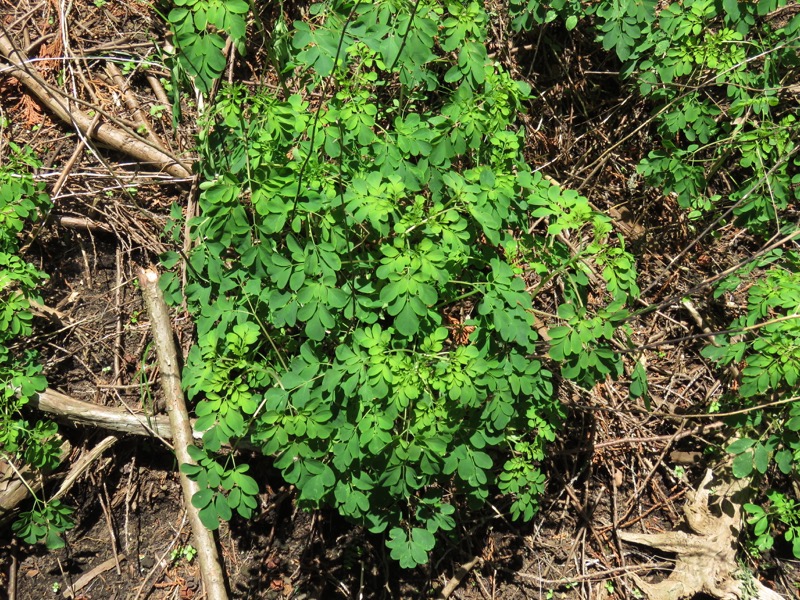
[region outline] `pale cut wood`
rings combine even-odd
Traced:
[[[182,391],[179,368],[169,313],[158,284],[158,273],[152,269],[140,271],[139,279],[151,323],[151,330],[159,364],[161,381],[174,442],[175,454],[179,464],[197,464],[188,454],[188,446],[193,445],[192,430]],[[226,600],[228,596],[222,567],[213,533],[206,528],[200,519],[199,511],[190,501],[200,487],[180,470],[180,479],[187,516],[191,526],[206,595],[209,600]]]
[[[40,394],[29,400],[28,406],[48,414],[57,421],[77,425],[96,427],[108,430],[144,436],[149,436],[170,439],[172,435],[168,417],[164,415],[149,416],[144,414],[136,414],[124,408],[101,406],[89,402],[81,401],[49,388]],[[197,437],[201,437],[202,433],[196,433]]]
[[[167,414],[149,415],[132,412],[129,408],[102,406],[77,399],[49,388],[30,399],[27,406],[45,413],[52,419],[60,423],[72,426],[87,426],[139,436],[154,437],[164,440],[172,440],[172,432]],[[235,448],[252,450],[258,448],[245,440],[237,440]],[[194,430],[195,419],[191,419],[193,440],[202,441],[203,431]]]

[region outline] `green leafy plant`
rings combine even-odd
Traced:
[[[45,389],[47,384],[33,351],[20,348],[22,340],[32,333],[31,301],[41,302],[37,289],[47,276],[19,256],[19,235],[27,224],[39,219],[50,206],[50,199],[44,191],[44,184],[35,181],[32,172],[41,165],[30,150],[9,142],[0,164],[0,452],[6,462],[21,461],[35,468],[54,468],[59,462],[59,445],[56,425],[49,421],[30,422],[21,411],[32,397]],[[34,507],[29,511],[21,514],[13,530],[30,543],[43,540],[51,547],[63,545],[59,534],[71,526],[69,519],[70,510],[59,502],[48,503],[36,497]]]
[[[174,549],[170,555],[170,560],[173,562],[180,560],[190,563],[192,562],[197,554],[197,549],[190,544],[188,544]]]
[[[674,197],[691,219],[704,224],[734,222],[760,236],[792,235],[798,228],[790,210],[800,199],[800,162],[797,145],[798,125],[788,81],[800,62],[800,14],[781,21],[773,19],[786,0],[737,1],[687,0],[660,6],[650,0],[602,0],[597,3],[527,0],[512,0],[509,6],[515,29],[530,29],[560,19],[569,29],[580,24],[620,61],[620,77],[652,104],[656,147],[641,158],[637,171],[649,184]],[[796,254],[776,251],[720,282],[714,295],[729,294],[746,282],[751,285],[744,314],[730,323],[729,331],[703,350],[702,355],[742,374],[733,389],[712,408],[735,411],[739,414],[727,419],[734,432],[726,450],[733,456],[733,475],[765,480],[772,496],[779,499],[781,486],[796,485],[800,455],[800,408],[793,393],[798,377],[798,286]],[[585,321],[579,309],[561,307],[558,313],[567,321],[557,329],[550,357],[562,361],[562,375],[591,377],[587,360],[572,357],[601,341],[601,348],[609,339],[596,336],[604,324]],[[758,547],[774,534],[773,519],[764,511],[751,514]],[[631,375],[631,397],[647,397],[647,371],[638,361]],[[639,291],[622,283],[631,296]],[[614,370],[613,364],[605,363],[603,368]]]
[[[577,0],[556,0],[552,2],[541,2],[537,0],[509,0],[509,13],[512,18],[513,27],[517,30],[530,29],[537,25],[543,25],[553,22],[557,19],[563,20],[567,30],[573,30],[581,19],[593,14],[593,6],[589,4],[584,4]]]
[[[707,0],[671,5],[658,16],[658,23],[630,57],[619,56],[627,61],[625,71],[639,80],[640,90],[660,103],[657,119],[664,149],[652,151],[640,164],[640,171],[648,181],[676,194],[681,206],[691,209],[690,216],[696,218],[730,206],[739,222],[757,231],[779,225],[781,212],[797,197],[796,186],[792,186],[797,164],[792,162],[798,126],[793,115],[784,115],[778,95],[784,74],[796,66],[800,19],[795,18],[783,28],[772,28],[762,17],[782,5],[779,1],[754,4],[726,2],[722,8]],[[721,195],[714,193],[713,178],[724,168],[734,187],[726,203]],[[680,85],[696,81],[700,91],[682,92]],[[764,64],[751,58],[762,53],[769,57]],[[720,109],[719,97],[726,97],[725,111]]]
[[[194,459],[199,461],[199,465],[181,465],[181,470],[198,483],[203,489],[192,497],[192,504],[198,509],[201,520],[208,529],[215,530],[219,527],[219,520],[230,520],[234,511],[244,518],[250,518],[257,504],[258,485],[254,479],[246,474],[250,466],[246,464],[227,468],[214,456],[209,456],[209,449],[201,450],[195,448],[190,453]]]
[[[38,163],[30,151],[9,143],[9,153],[0,166],[0,387],[0,418],[2,422],[0,429],[0,445],[6,452],[28,454],[26,458],[37,466],[44,466],[55,458],[46,451],[46,439],[52,435],[51,425],[42,423],[32,426],[21,416],[20,410],[32,395],[44,390],[47,381],[41,376],[41,367],[35,363],[35,355],[29,351],[14,351],[11,343],[31,334],[33,317],[30,307],[30,300],[39,300],[36,289],[46,276],[18,256],[19,244],[17,236],[26,224],[39,216],[41,211],[49,207],[49,199],[43,191],[43,185],[35,182],[30,172]]]
[[[616,302],[588,317],[585,307],[576,308],[572,303],[559,305],[558,314],[568,324],[551,328],[548,332],[551,338],[550,357],[561,364],[562,376],[576,381],[587,387],[591,387],[595,382],[605,379],[608,374],[616,378],[623,374],[623,365],[620,355],[611,348],[609,343],[614,337],[616,330],[629,315],[622,302]]]
[[[251,6],[244,0],[174,0],[175,7],[169,12],[167,19],[174,33],[177,67],[187,75],[197,90],[204,94],[209,92],[212,84],[224,71],[227,59],[223,52],[227,35],[238,52],[243,54],[246,29],[246,18]]]
[[[662,145],[640,161],[639,170],[648,183],[676,195],[680,206],[689,209],[693,219],[730,207],[740,223],[758,231],[780,223],[779,214],[798,197],[796,147],[798,128],[795,116],[787,111],[781,93],[787,74],[797,67],[800,44],[800,17],[795,16],[782,27],[775,27],[768,16],[787,3],[783,0],[766,0],[756,3],[729,1],[693,0],[670,4],[659,11],[652,0],[606,0],[594,4],[511,0],[510,7],[516,29],[529,28],[560,18],[570,27],[587,17],[604,49],[613,50],[622,64],[622,75],[655,103],[654,120]],[[725,171],[733,192],[724,196],[715,192],[714,176]]]
[[[707,346],[702,354],[724,365],[735,365],[741,369],[741,380],[737,394],[728,399],[728,406],[749,409],[729,420],[740,436],[727,446],[727,451],[734,456],[732,470],[735,477],[769,476],[774,469],[792,481],[797,481],[800,456],[800,407],[794,392],[800,368],[800,275],[797,268],[797,256],[785,255],[781,265],[771,267],[753,283],[749,290],[747,312],[731,324],[730,329],[738,333],[731,336],[720,336],[717,346]],[[748,509],[756,538],[755,547],[765,549],[771,529],[768,525],[775,517],[783,521],[790,532],[796,524],[791,515],[791,506],[781,501],[784,495],[773,489],[767,495],[773,502],[776,512],[769,514]],[[724,293],[732,283],[724,281],[718,293]],[[770,398],[775,401],[762,406]]]
[[[775,536],[782,535],[786,541],[792,545],[792,550],[795,557],[800,557],[800,503],[796,500],[778,492],[773,491],[767,494],[769,504],[765,506],[749,503],[744,505],[744,510],[748,514],[747,523],[752,526],[754,538],[752,542],[754,549],[759,552],[764,552],[773,548]]]
[[[191,474],[219,488],[197,499],[211,525],[251,498],[218,451],[221,443],[254,433],[310,503],[332,502],[344,513],[389,531],[391,554],[407,567],[425,560],[436,531],[448,529],[451,506],[436,496],[452,480],[473,500],[485,496],[500,447],[512,454],[495,481],[503,492],[513,495],[512,514],[531,519],[543,478],[536,466],[559,414],[547,412],[548,371],[530,358],[538,341],[529,333],[531,304],[519,276],[523,259],[532,270],[565,278],[570,287],[557,313],[564,323],[551,328],[549,355],[564,375],[586,386],[624,368],[610,345],[625,319],[624,300],[638,293],[632,261],[622,245],[611,245],[603,233],[576,254],[556,238],[562,230],[600,223],[580,196],[543,183],[517,163],[521,144],[510,120],[527,93],[489,62],[482,39],[487,18],[478,3],[419,4],[411,14],[381,4],[313,7],[314,23],[296,25],[292,47],[282,42],[280,64],[305,76],[310,91],[333,81],[336,89],[311,116],[301,94],[284,99],[227,89],[205,130],[203,214],[193,225],[195,239],[204,241],[189,259],[196,281],[185,290],[199,322],[200,347],[187,370],[189,385],[210,428],[201,467]],[[781,112],[779,89],[787,69],[796,66],[797,18],[777,30],[758,20],[780,4],[698,1],[671,5],[656,16],[654,2],[511,3],[518,27],[564,18],[568,30],[592,15],[599,41],[623,62],[623,71],[658,105],[655,122],[662,146],[641,161],[639,171],[651,183],[676,196],[694,219],[731,206],[739,221],[757,230],[782,225],[781,213],[797,196],[796,119]],[[723,364],[745,361],[740,396],[748,404],[771,393],[786,394],[796,379],[794,302],[787,290],[776,305],[754,299],[747,321],[733,325],[754,333],[751,354],[736,340],[705,352]],[[783,474],[795,472],[797,416],[792,405],[774,422],[755,409],[740,424],[749,436],[730,444],[736,475],[768,474],[773,460]],[[200,3],[170,16],[184,34],[185,67],[207,91],[224,67],[213,28],[224,29]],[[622,300],[605,308],[587,307],[588,261],[600,267],[608,292]],[[523,226],[508,213],[528,211],[548,219],[547,243],[518,234]],[[474,297],[478,309],[448,329],[444,309]],[[443,85],[432,65],[449,52],[456,54],[445,70],[442,109],[433,111],[430,95]],[[724,200],[708,184],[725,164],[736,189]],[[417,495],[411,507],[386,518],[379,500]],[[469,417],[480,402],[491,404],[492,429],[484,433]],[[647,395],[646,369],[638,362],[632,373],[631,396]],[[514,397],[524,386],[545,391],[530,411]],[[467,424],[426,430],[418,425],[455,413]],[[401,84],[391,103],[378,100],[377,90],[394,78]],[[536,432],[532,441],[519,433],[522,413]],[[163,283],[177,300],[176,279]],[[468,330],[466,345],[454,336]]]
[[[480,2],[322,3],[310,7],[311,20],[294,24],[291,48],[284,46],[281,61],[305,84],[302,93],[286,94],[223,85],[200,133],[200,214],[189,222],[195,249],[185,258],[189,282],[181,291],[177,275],[167,272],[160,284],[173,303],[185,301],[197,324],[197,339],[183,372],[187,395],[194,403],[205,446],[193,452],[198,465],[180,467],[203,488],[192,500],[210,529],[236,512],[248,518],[256,505],[257,482],[222,447],[244,438],[275,458],[287,482],[297,486],[301,506],[329,505],[377,533],[386,532],[391,555],[405,568],[426,562],[439,534],[454,530],[457,505],[482,505],[496,487],[510,496],[513,517],[532,519],[546,479],[538,466],[563,417],[533,318],[535,295],[556,278],[564,278],[569,291],[558,314],[569,324],[555,326],[551,356],[562,364],[562,374],[586,384],[622,373],[622,363],[608,349],[629,297],[638,293],[634,260],[611,234],[610,220],[592,210],[585,197],[552,184],[530,168],[523,155],[524,137],[515,120],[531,91],[490,60],[485,44],[487,14]],[[611,304],[590,306],[586,298],[597,271],[597,293]],[[522,276],[526,269],[541,275],[541,286],[529,288]],[[195,9],[183,8],[170,21],[183,23]],[[168,269],[183,258],[170,252],[161,258]],[[542,233],[531,230],[531,217],[545,223]],[[306,95],[322,93],[312,106]]]

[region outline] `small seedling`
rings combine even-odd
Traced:
[[[190,564],[193,560],[197,553],[197,550],[190,544],[186,545],[173,550],[170,556],[172,562],[179,560],[184,560],[185,562]]]
[[[155,105],[150,108],[150,115],[159,120],[168,106],[159,104],[160,105]]]

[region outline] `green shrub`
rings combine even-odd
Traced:
[[[46,388],[47,384],[34,351],[18,349],[21,339],[32,334],[33,315],[30,309],[31,300],[41,301],[37,290],[47,275],[19,257],[19,235],[27,225],[41,217],[42,213],[50,208],[50,199],[44,191],[44,184],[35,181],[32,172],[41,165],[29,149],[8,142],[8,153],[0,158],[0,260],[0,452],[8,462],[20,460],[36,468],[55,467],[59,461],[59,444],[55,437],[58,430],[53,422],[45,421],[31,422],[20,412],[33,396]],[[13,530],[30,543],[44,539],[50,548],[63,546],[60,534],[73,525],[67,518],[70,509],[57,504],[53,505],[36,498],[34,509],[21,514]]]
[[[703,350],[703,355],[725,366],[731,365],[741,369],[741,380],[737,391],[728,396],[721,408],[739,413],[726,419],[736,432],[736,438],[726,448],[733,457],[732,471],[735,476],[764,478],[770,487],[777,487],[783,478],[790,486],[800,478],[800,403],[795,392],[800,370],[800,272],[797,255],[791,254],[774,254],[763,259],[762,264],[781,259],[752,282],[748,292],[747,312],[732,322],[729,328],[735,334],[718,336],[716,346],[710,345]],[[753,505],[745,506],[755,537],[754,548],[762,551],[771,548],[774,535],[784,534],[793,545],[795,556],[800,557],[800,546],[796,539],[800,515],[795,504],[788,501],[783,493],[771,488],[765,495],[773,508],[756,510]],[[716,293],[720,295],[739,285],[745,273],[741,273],[722,283]]]
[[[784,0],[739,1],[687,0],[670,3],[661,10],[651,0],[604,0],[595,4],[512,0],[509,5],[517,29],[530,28],[561,18],[569,29],[580,21],[608,51],[613,49],[621,65],[621,77],[652,103],[657,147],[640,160],[638,171],[648,183],[675,197],[692,219],[728,221],[731,214],[738,224],[761,236],[794,234],[798,226],[786,210],[800,200],[800,162],[796,140],[800,138],[794,94],[787,84],[800,64],[800,15],[775,20],[773,12],[789,4]],[[708,345],[702,354],[724,366],[741,366],[741,381],[713,408],[741,412],[729,420],[735,437],[728,445],[734,476],[765,478],[770,508],[746,505],[755,534],[755,549],[770,548],[774,535],[784,534],[800,559],[797,540],[798,508],[776,489],[797,484],[800,459],[800,406],[794,394],[800,367],[800,281],[796,254],[774,252],[723,281],[715,292],[717,296],[734,291],[756,269],[774,263],[761,277],[751,279],[746,313],[729,325],[734,334],[717,336],[718,346]],[[633,375],[631,394],[646,394],[645,368],[637,365]],[[576,315],[584,328],[592,327]],[[570,347],[563,341],[556,347]]]
[[[453,530],[456,505],[480,506],[496,488],[511,496],[513,516],[532,519],[546,479],[538,467],[564,415],[533,319],[535,295],[557,277],[567,283],[565,295],[550,357],[562,366],[562,374],[587,385],[622,372],[621,357],[611,351],[611,338],[627,313],[624,301],[638,293],[633,259],[611,236],[610,219],[592,211],[585,197],[549,183],[523,157],[524,136],[514,121],[531,91],[489,59],[485,44],[487,16],[481,3],[416,3],[325,3],[311,7],[312,20],[296,24],[287,68],[305,83],[305,91],[283,97],[272,91],[223,86],[199,136],[202,178],[199,216],[189,222],[195,247],[186,261],[190,277],[184,296],[197,324],[197,341],[184,370],[184,382],[205,433],[198,467],[183,467],[204,488],[194,499],[210,528],[236,511],[247,518],[255,507],[256,482],[231,454],[218,454],[222,444],[246,437],[272,456],[307,508],[325,503],[374,532],[387,531],[392,556],[406,568],[425,562],[439,532]],[[596,294],[614,302],[607,308],[587,304],[593,272],[602,272]],[[177,276],[166,274],[161,285],[175,302],[182,298]],[[547,231],[533,230],[531,218],[542,218]],[[539,277],[538,286],[527,286],[523,273]],[[162,257],[168,268],[180,259],[176,253]]]
[[[778,28],[770,13],[786,5],[786,0],[763,0],[759,2],[692,0],[671,3],[660,11],[654,0],[604,0],[600,3],[519,1],[511,0],[510,9],[517,29],[530,28],[559,18],[574,27],[580,18],[588,24],[605,50],[613,50],[621,63],[621,75],[654,103],[654,119],[661,145],[640,161],[639,171],[649,183],[677,196],[678,202],[695,219],[731,208],[740,223],[762,234],[781,226],[781,212],[800,198],[796,141],[800,134],[791,96],[786,94],[785,84],[800,63],[800,15],[795,15]],[[717,183],[714,176],[724,172],[726,181]],[[715,190],[722,188],[730,191],[723,195]]]

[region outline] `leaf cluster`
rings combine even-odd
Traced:
[[[767,494],[769,502],[766,506],[750,503],[744,505],[744,511],[748,514],[747,523],[753,527],[754,538],[752,542],[753,549],[759,552],[765,552],[773,548],[775,535],[782,535],[786,541],[790,543],[795,557],[800,557],[800,503],[796,500],[776,491],[772,491]]]
[[[511,0],[510,11],[516,29],[531,29],[560,18],[569,30],[581,24],[621,62],[621,77],[652,103],[656,147],[641,159],[637,169],[647,183],[675,197],[693,220],[715,219],[724,224],[732,214],[737,223],[761,236],[793,234],[798,229],[787,211],[800,200],[800,163],[796,141],[800,136],[790,86],[800,60],[800,14],[781,21],[774,19],[776,11],[788,5],[785,0],[737,1],[687,0],[662,6],[651,0],[602,0],[598,3],[527,0]],[[797,257],[773,253],[723,281],[715,292],[717,296],[734,291],[753,270],[775,262],[750,288],[745,313],[728,327],[739,334],[717,336],[718,345],[704,348],[703,356],[741,370],[738,388],[725,402],[725,408],[745,410],[730,421],[737,437],[728,447],[736,477],[762,476],[776,484],[780,476],[796,481],[800,456],[798,406],[792,394],[798,380]],[[551,349],[552,357],[566,359],[597,331],[589,322],[578,328],[569,323],[556,330],[556,342]],[[772,533],[766,511],[751,512],[758,546],[764,548]],[[646,370],[638,363],[632,374],[631,396],[647,395]],[[763,402],[777,399],[779,408],[761,409]],[[562,311],[568,320],[574,316],[571,307]],[[575,364],[567,367],[566,376],[575,375]],[[584,370],[590,363],[583,357]]]
[[[514,517],[532,519],[545,481],[539,466],[563,416],[534,319],[535,293],[522,276],[526,269],[541,276],[543,286],[557,276],[566,279],[575,313],[562,315],[578,333],[568,353],[551,352],[565,375],[584,382],[621,374],[621,362],[607,351],[628,296],[637,293],[634,259],[610,237],[610,220],[592,211],[586,198],[552,184],[527,164],[523,155],[524,135],[515,122],[531,91],[488,58],[485,40],[488,17],[480,2],[320,3],[309,9],[313,19],[296,23],[285,66],[304,84],[303,90],[287,95],[235,85],[222,88],[199,137],[202,177],[199,215],[189,222],[195,249],[185,258],[190,281],[182,291],[177,277],[167,273],[161,285],[176,302],[183,296],[196,321],[198,338],[183,373],[188,396],[194,400],[205,443],[198,465],[181,467],[205,487],[194,499],[212,528],[251,497],[251,480],[219,454],[221,445],[245,438],[276,459],[286,481],[298,487],[300,504],[311,508],[325,503],[374,532],[387,532],[392,556],[406,568],[425,562],[438,534],[454,530],[457,505],[479,506],[498,488],[509,496]],[[603,272],[599,294],[618,300],[603,312],[587,306],[589,275],[598,268]],[[163,257],[165,267],[173,266],[182,258],[174,252]],[[530,226],[534,218],[546,225],[541,233]],[[564,242],[570,233],[578,246]]]
[[[731,323],[730,329],[741,333],[718,337],[718,345],[705,347],[701,354],[723,365],[735,365],[740,368],[741,376],[738,392],[730,398],[726,407],[751,409],[729,420],[736,429],[738,438],[728,445],[727,452],[734,456],[732,470],[736,477],[760,476],[774,482],[779,475],[797,482],[800,462],[800,407],[795,393],[800,363],[800,277],[796,256],[787,253],[779,265],[774,265],[756,279],[749,289],[746,313]],[[767,513],[750,511],[757,547],[764,550],[771,541]],[[762,406],[766,400],[778,400],[778,405],[768,408]],[[781,493],[773,489],[766,495],[778,497]],[[724,281],[720,294],[733,284]]]
[[[46,441],[54,432],[51,424],[40,423],[32,425],[22,417],[20,410],[32,395],[44,390],[46,383],[31,351],[13,349],[13,344],[22,338],[31,334],[33,317],[30,307],[30,300],[38,300],[37,287],[47,276],[18,256],[19,241],[17,236],[26,224],[39,217],[50,205],[49,197],[43,192],[43,184],[35,182],[31,171],[39,165],[30,150],[10,143],[8,147],[10,153],[0,165],[0,448],[9,453],[28,453],[27,460],[38,467],[50,464],[56,458],[47,449]]]
[[[33,315],[29,307],[32,300],[40,301],[38,288],[47,276],[19,256],[19,235],[25,226],[41,218],[51,205],[42,183],[34,180],[33,171],[41,165],[30,149],[8,142],[6,154],[0,163],[0,451],[8,461],[21,460],[35,468],[54,467],[58,464],[59,444],[56,439],[57,429],[55,423],[40,420],[32,424],[22,413],[22,409],[34,395],[44,390],[47,384],[33,351],[19,348],[19,343],[32,333]],[[58,534],[70,526],[68,516],[70,511],[60,505],[51,506],[37,499],[34,509],[21,515],[13,529],[28,542],[45,540],[50,548],[61,542]]]
[[[75,526],[71,516],[75,510],[58,500],[51,500],[46,502],[36,499],[33,509],[21,513],[17,519],[12,525],[12,531],[27,543],[34,544],[43,540],[48,549],[54,550],[65,547],[65,542],[62,536],[64,532]]]
[[[677,196],[678,201],[696,220],[731,207],[739,223],[764,234],[769,228],[781,227],[783,211],[800,197],[797,152],[798,126],[785,85],[800,62],[800,15],[795,15],[780,27],[775,26],[771,14],[787,4],[785,0],[763,0],[756,2],[693,0],[672,4],[660,11],[655,0],[605,0],[598,3],[532,2],[510,2],[516,28],[528,28],[560,18],[571,28],[581,19],[590,27],[605,50],[613,50],[622,65],[621,76],[638,87],[640,93],[654,103],[654,120],[661,144],[640,161],[639,170],[647,182]],[[725,172],[728,195],[715,194],[715,175]]]
[[[174,34],[175,60],[182,73],[188,77],[196,89],[203,94],[208,94],[213,83],[224,71],[227,59],[223,52],[228,37],[240,53],[244,52],[245,35],[250,4],[244,0],[174,0],[175,7],[170,10],[167,19]]]

